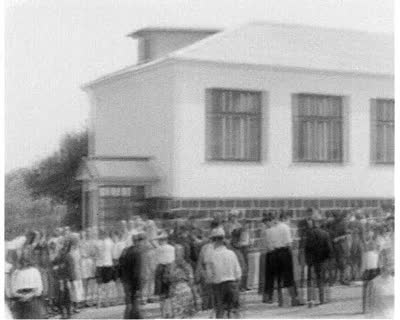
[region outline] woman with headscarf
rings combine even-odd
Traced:
[[[184,258],[184,249],[182,245],[178,244],[175,247],[175,259],[171,269],[171,282],[170,293],[172,308],[172,318],[188,318],[193,316],[196,311],[196,307],[193,272],[192,268],[188,262]]]
[[[157,264],[157,256],[156,252],[157,244],[154,238],[154,234],[145,228],[145,233],[142,233],[143,241],[140,242],[140,246],[144,268],[142,268],[142,282],[143,284],[141,294],[142,295],[141,304],[152,303],[154,302],[153,298],[154,292],[155,276]]]
[[[25,252],[22,254],[16,270],[12,273],[11,280],[11,294],[15,300],[14,307],[14,316],[18,319],[41,319],[45,317],[45,312],[42,299],[43,285],[40,273],[33,263],[32,257],[29,253]]]
[[[80,254],[79,240],[79,236],[71,233],[71,235],[69,236],[71,244],[71,249],[69,253],[70,258],[72,262],[72,272],[71,287],[72,291],[71,297],[73,308],[73,312],[77,313],[79,310],[78,309],[84,298],[84,293],[82,281],[81,252]]]
[[[368,230],[366,237],[365,246],[362,261],[362,265],[363,273],[362,277],[363,281],[362,294],[362,307],[363,313],[367,313],[367,302],[370,298],[370,285],[372,280],[380,274],[379,265],[379,252],[378,245],[376,242],[376,236],[372,230]]]
[[[49,273],[50,265],[49,250],[48,246],[47,237],[45,231],[36,232],[36,238],[33,244],[33,252],[35,264],[41,274],[43,285],[43,299],[44,299],[47,312],[50,313],[51,311],[51,288],[50,290],[51,281]]]
[[[48,282],[48,294],[50,309],[51,309],[50,314],[55,313],[59,311],[57,307],[57,301],[59,294],[59,287],[54,268],[54,260],[58,257],[59,253],[57,246],[56,240],[52,237],[48,242],[49,263],[47,268]]]

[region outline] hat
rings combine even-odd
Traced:
[[[146,234],[143,232],[134,232],[136,233],[132,233],[132,239],[138,241],[147,239],[146,238]]]
[[[212,229],[210,234],[210,238],[223,237],[225,237],[225,232],[223,228],[222,227],[218,227],[213,229]]]

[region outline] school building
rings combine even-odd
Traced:
[[[125,219],[131,211],[146,203],[157,219],[192,218],[208,221],[216,211],[238,208],[242,217],[259,220],[265,211],[274,208],[290,209],[294,218],[300,217],[306,207],[326,209],[362,207],[375,208],[393,205],[394,195],[394,44],[393,35],[295,25],[256,22],[225,30],[162,28],[144,28],[129,35],[138,41],[138,63],[83,85],[90,102],[90,124],[89,157],[83,160],[78,177],[82,182],[83,204],[82,221],[85,226]]]

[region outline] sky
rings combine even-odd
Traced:
[[[136,63],[137,42],[125,36],[134,30],[151,26],[228,28],[251,21],[266,21],[301,24],[388,33],[392,33],[394,24],[393,17],[394,8],[392,0],[184,0],[35,0],[6,0],[5,16],[5,172],[22,167],[30,167],[56,150],[63,134],[84,129],[88,121],[89,102],[86,95],[80,88],[82,84],[105,74]]]

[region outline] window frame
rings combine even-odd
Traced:
[[[395,164],[395,104],[395,98],[387,98],[377,97],[369,99],[370,117],[370,163],[374,165],[387,165],[391,166]],[[383,160],[378,160],[377,153],[377,144],[378,146],[377,132],[378,122],[383,123],[393,123],[393,161]],[[378,101],[393,102],[393,120],[378,120],[377,115]]]
[[[146,198],[146,186],[141,184],[139,185],[102,185],[98,187],[98,216],[99,222],[103,222],[107,220],[107,212],[120,212],[124,210],[129,210],[132,203],[137,202],[144,201]],[[125,195],[122,189],[130,189],[129,195]],[[119,189],[118,195],[114,194],[114,189]],[[142,188],[141,192],[134,191],[134,189],[138,189]],[[101,192],[104,190],[106,192]],[[138,196],[140,193],[140,197]],[[118,203],[118,205],[115,204]]]
[[[347,142],[348,130],[349,130],[347,122],[348,114],[348,97],[344,95],[307,92],[300,92],[291,94],[292,110],[292,162],[296,164],[316,164],[337,165],[341,165],[345,163],[348,157],[347,150]],[[299,126],[301,117],[311,119],[331,119],[332,122],[336,118],[341,124],[341,136],[340,155],[340,159],[330,159],[326,160],[318,159],[308,159],[300,158],[300,145]],[[317,116],[313,115],[305,116],[300,116],[299,111],[300,104],[299,103],[301,96],[305,96],[327,98],[339,98],[341,101],[341,112],[340,116]]]
[[[205,125],[205,161],[209,163],[225,162],[252,163],[258,163],[262,162],[263,144],[262,146],[263,124],[263,116],[265,100],[265,92],[261,90],[218,87],[206,88]],[[219,116],[230,116],[244,117],[248,119],[255,118],[258,124],[258,133],[257,137],[258,143],[257,157],[254,159],[246,158],[216,157],[212,156],[210,139],[212,139],[211,134],[212,131],[211,122],[212,117]],[[229,112],[224,111],[214,112],[212,111],[213,103],[213,94],[218,91],[225,92],[258,94],[260,103],[258,112]]]

